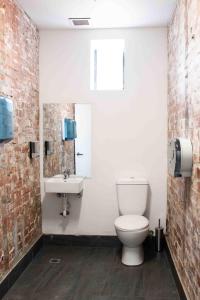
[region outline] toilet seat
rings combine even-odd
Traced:
[[[126,215],[118,217],[115,221],[115,225],[117,229],[124,231],[138,231],[143,230],[149,227],[149,222],[147,218],[143,216],[137,215]]]

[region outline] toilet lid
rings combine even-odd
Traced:
[[[121,216],[116,219],[115,222],[115,226],[119,229],[126,231],[133,231],[145,229],[147,226],[148,228],[149,223],[148,219],[146,217],[137,215],[124,215],[126,216]]]

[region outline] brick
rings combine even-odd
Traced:
[[[190,138],[193,145],[193,174],[191,179],[176,179],[169,176],[168,181],[167,226],[167,231],[169,232],[168,241],[170,249],[175,261],[176,266],[188,296],[188,299],[193,300],[200,299],[200,287],[199,283],[200,273],[200,221],[200,141],[200,69],[199,65],[200,57],[200,0],[178,0],[177,7],[168,31],[169,83],[169,88],[168,93],[169,97],[168,104],[168,134],[169,138],[180,136]]]
[[[0,258],[3,252],[4,257],[3,261],[0,261],[0,279],[7,273],[25,252],[27,246],[28,248],[41,233],[41,214],[40,201],[39,178],[39,160],[32,163],[28,156],[28,143],[32,140],[38,140],[39,136],[39,74],[38,70],[39,62],[39,35],[38,30],[26,14],[19,8],[14,0],[0,0],[0,88],[0,95],[8,95],[12,97],[14,106],[15,124],[14,140],[6,144],[1,145],[0,150],[0,254]]]

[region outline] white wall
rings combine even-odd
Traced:
[[[63,102],[92,103],[92,178],[85,181],[84,195],[82,199],[73,199],[70,218],[64,221],[59,215],[61,205],[60,200],[53,195],[42,195],[43,207],[43,233],[78,234],[111,235],[115,233],[113,223],[118,214],[115,183],[116,179],[125,176],[145,176],[149,181],[151,189],[150,209],[147,214],[150,220],[150,227],[154,228],[159,217],[165,222],[166,208],[166,171],[167,101],[167,31],[163,28],[151,28],[147,29],[97,30],[41,31],[40,36],[40,103]],[[90,50],[90,40],[99,38],[124,38],[126,43],[125,62],[125,90],[120,92],[97,92],[89,90]]]

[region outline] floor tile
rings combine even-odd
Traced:
[[[180,300],[165,252],[157,254],[153,251],[150,255],[146,255],[144,264],[136,267],[130,267],[124,266],[121,262],[121,253],[118,248],[104,247],[57,246],[49,245],[44,247],[4,297],[3,300],[86,300]],[[50,263],[50,258],[59,258],[61,263]]]

